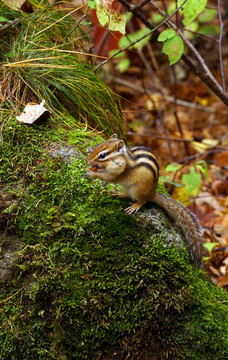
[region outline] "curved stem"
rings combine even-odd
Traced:
[[[162,26],[167,23],[170,18],[176,13],[177,13],[187,0],[184,0],[182,4],[170,15],[166,18],[159,24],[155,27],[152,27],[151,31],[127,45],[116,52],[111,56],[101,63],[94,68],[94,70],[97,70],[105,64],[107,63],[113,58],[117,55],[126,50],[130,47],[134,46],[134,45],[150,35],[157,30]],[[129,11],[135,12],[134,7],[130,7],[131,10]]]
[[[214,77],[209,70],[201,56],[191,43],[191,50],[194,56],[201,65],[203,65],[203,72],[199,65],[194,63],[189,57],[183,54],[181,58],[185,63],[216,95],[220,98],[222,102],[228,106],[228,97],[224,90],[218,83]],[[130,12],[131,12],[147,27],[152,30],[152,29],[159,34],[158,29],[161,26],[154,28],[150,21],[137,9],[141,7],[139,5],[135,10],[127,0],[116,0],[120,3]],[[169,20],[169,16],[161,23],[163,24]],[[182,35],[179,33],[180,37]],[[151,4],[153,3],[151,0]],[[197,58],[196,56],[197,53]]]
[[[225,79],[223,66],[222,55],[222,46],[223,28],[223,22],[221,12],[221,7],[220,0],[218,0],[218,13],[220,24],[220,29],[219,44],[219,48],[218,46],[219,52],[219,56],[220,68],[222,79],[222,83],[224,94],[226,90]]]

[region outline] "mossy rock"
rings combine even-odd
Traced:
[[[20,245],[20,250],[1,283],[0,342],[0,358],[13,360],[42,359],[88,359],[92,360],[133,359],[147,360],[160,359],[228,359],[228,310],[226,293],[211,282],[204,271],[196,269],[190,260],[189,250],[184,238],[174,230],[173,226],[161,211],[148,205],[136,216],[128,216],[122,211],[129,201],[110,198],[108,188],[98,181],[92,182],[85,174],[85,164],[86,148],[95,142],[90,135],[79,131],[66,132],[61,129],[55,130],[48,127],[29,127],[10,120],[4,126],[0,157],[1,175],[1,208],[0,226],[4,236],[0,241],[5,252],[10,247],[11,239]],[[9,202],[3,202],[3,195]],[[15,248],[11,246],[13,253],[15,257]]]

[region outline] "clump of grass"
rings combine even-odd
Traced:
[[[84,30],[76,24],[75,20],[69,15],[64,14],[49,6],[46,1],[33,3],[34,13],[17,12],[8,8],[4,4],[0,3],[0,12],[9,22],[17,19],[17,24],[1,32],[0,45],[0,66],[1,70],[0,81],[2,85],[2,92],[6,100],[14,103],[16,109],[30,101],[40,102],[43,98],[55,117],[65,118],[64,124],[72,128],[77,127],[79,123],[84,123],[110,134],[114,132],[123,133],[123,125],[119,110],[113,95],[97,75],[93,72],[92,61],[87,49],[89,40]]]

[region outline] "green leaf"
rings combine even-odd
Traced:
[[[182,11],[184,15],[184,19],[183,22],[185,26],[187,26],[204,10],[206,6],[207,2],[207,0],[189,0],[183,5],[183,9]],[[183,0],[178,0],[177,3],[178,8],[183,2]]]
[[[168,180],[169,176],[160,176],[159,179],[161,182],[162,183],[166,182]]]
[[[206,24],[208,25],[201,26],[199,32],[201,34],[207,35],[211,35],[220,34],[220,27],[218,25],[212,24]]]
[[[118,31],[122,34],[125,34],[126,20],[126,14],[121,14],[117,11],[110,7],[112,2],[111,0],[110,3],[106,3],[105,0],[96,0],[95,9],[98,20],[103,27],[107,24],[110,31]]]
[[[196,173],[195,168],[192,166],[190,169],[190,173],[188,174],[183,174],[182,179],[183,184],[185,184],[187,189],[188,193],[191,194],[200,187],[201,183],[201,177],[200,175]]]
[[[162,15],[158,14],[154,14],[152,17],[152,23],[155,24],[161,23],[163,20],[163,19]]]
[[[181,57],[184,51],[184,45],[182,39],[178,36],[180,35],[175,34],[172,38],[168,39],[164,44],[162,51],[166,54],[167,54],[171,65],[177,62]]]
[[[170,181],[165,181],[168,183],[176,187],[183,187],[183,185],[169,180]]]
[[[207,181],[209,180],[208,170],[208,166],[206,162],[203,160],[201,160],[196,163],[196,167],[204,174]]]
[[[189,30],[193,32],[197,32],[199,28],[199,22],[197,21],[193,21],[187,28],[187,30]],[[195,37],[195,34],[191,34],[194,35]]]
[[[206,257],[202,257],[202,258],[203,261],[207,261],[212,257],[208,256]]]
[[[203,245],[210,253],[212,251],[214,247],[218,245],[218,242],[206,242],[208,243],[204,243]]]
[[[88,5],[91,9],[95,9],[95,1],[88,1],[87,3]]]
[[[123,73],[129,68],[130,64],[130,60],[127,58],[120,60],[117,65],[117,69],[118,69],[120,73]]]
[[[122,34],[125,34],[126,32],[126,14],[120,14],[120,13],[116,11],[111,14],[109,24],[109,30],[112,31],[118,31]]]
[[[108,53],[109,58],[111,56],[112,56],[120,50],[118,49],[113,49],[112,51],[111,49]],[[122,53],[118,53],[114,58],[124,58],[122,57],[126,56],[125,52],[120,52]]]
[[[198,20],[201,22],[210,22],[216,18],[217,16],[217,12],[218,14],[217,10],[213,9],[206,9],[202,12],[203,13],[199,15]]]
[[[165,171],[169,172],[173,172],[179,170],[181,167],[182,169],[182,165],[174,163],[172,163],[166,166]]]
[[[177,187],[183,187],[183,185],[178,183],[176,183],[172,181],[168,180],[169,176],[160,176],[159,179],[161,183],[165,183],[164,182],[168,183]]]
[[[176,32],[172,29],[166,29],[166,30],[162,32],[159,36],[157,40],[161,42],[163,42],[174,37],[176,34]]]
[[[118,43],[119,48],[124,47],[139,39],[143,36],[150,32],[151,31],[147,28],[145,27],[131,34],[127,34],[127,36],[122,36],[119,41],[119,45]],[[139,50],[139,51],[147,44],[151,37],[151,35],[148,35],[148,37],[146,37],[135,44],[131,47]]]
[[[6,16],[0,15],[0,21],[3,22],[10,22],[10,20],[5,17]]]

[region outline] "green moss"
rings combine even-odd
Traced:
[[[76,135],[69,134],[41,127],[26,127],[11,121],[4,129],[4,141],[1,153],[1,185],[6,193],[14,193],[16,200],[4,213],[8,217],[10,232],[17,232],[21,238],[21,251],[11,270],[11,274],[2,285],[0,319],[0,358],[12,360],[27,359],[128,359],[225,359],[227,354],[228,338],[225,330],[228,325],[227,295],[222,290],[210,283],[204,272],[196,269],[189,263],[189,255],[185,249],[178,249],[174,246],[165,246],[160,234],[152,227],[143,226],[137,218],[124,214],[122,209],[126,207],[127,200],[111,199],[106,188],[99,181],[93,182],[85,176],[85,156],[79,147]],[[77,147],[78,157],[72,158],[53,157],[53,142],[57,148],[57,138],[65,146],[73,137]]]

